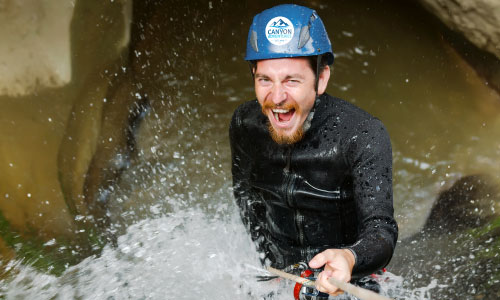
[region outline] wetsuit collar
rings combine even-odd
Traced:
[[[314,104],[305,121],[304,120],[303,128],[304,134],[311,126],[311,125],[315,112],[316,109],[321,101],[321,95],[320,95],[316,97]]]

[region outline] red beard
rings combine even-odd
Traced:
[[[274,141],[279,144],[289,144],[287,145],[293,144],[299,141],[304,137],[304,131],[301,125],[298,129],[291,133],[287,133],[279,129],[275,129],[272,124],[270,120],[268,120],[268,128],[271,136]],[[267,116],[269,111],[272,111],[272,109],[283,109],[288,110],[300,115],[301,111],[299,106],[293,101],[287,102],[281,105],[276,105],[270,100],[265,100],[262,106],[262,113]],[[271,112],[272,116],[274,119],[274,113]]]

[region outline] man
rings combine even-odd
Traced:
[[[245,59],[250,62],[257,99],[243,104],[234,112],[230,127],[234,194],[244,222],[263,257],[264,263],[280,268],[306,261],[312,269],[324,269],[317,277],[317,290],[335,296],[342,292],[328,282],[327,278],[334,277],[339,280],[358,282],[360,278],[378,271],[388,264],[394,251],[398,230],[393,214],[392,185],[392,152],[389,137],[383,124],[377,119],[353,105],[325,93],[330,76],[330,66],[334,59],[330,42],[322,21],[314,10],[296,5],[279,5],[256,15],[250,28]]]

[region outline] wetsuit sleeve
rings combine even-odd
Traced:
[[[383,124],[377,119],[369,119],[359,125],[354,135],[350,137],[349,148],[346,152],[348,161],[352,168],[354,195],[358,220],[358,239],[349,249],[355,253],[356,261],[353,271],[353,277],[361,277],[372,273],[386,266],[392,257],[398,236],[398,228],[394,217],[392,183],[392,150],[389,136]]]
[[[232,160],[233,191],[235,199],[240,211],[240,215],[244,224],[251,235],[252,240],[256,242],[259,252],[265,252],[263,242],[262,226],[261,223],[264,218],[264,207],[259,196],[255,193],[251,187],[250,180],[251,172],[252,158],[247,152],[252,145],[248,145],[248,136],[243,127],[240,114],[240,110],[236,110],[234,114],[230,125],[229,132]]]

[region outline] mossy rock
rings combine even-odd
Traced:
[[[500,291],[500,216],[498,207],[500,197],[497,184],[493,177],[485,175],[473,175],[464,177],[455,182],[451,188],[441,193],[435,203],[423,229],[418,233],[399,242],[394,257],[389,266],[389,270],[404,277],[412,285],[411,289],[424,286],[429,286],[431,280],[436,280],[437,286],[432,291],[433,299],[456,299],[458,295],[463,299],[478,299],[491,300],[499,297],[496,291]]]
[[[462,230],[484,226],[496,218],[500,216],[500,199],[498,186],[492,177],[485,175],[470,175],[462,178],[455,182],[451,188],[441,193],[436,201],[426,222],[423,230],[437,234],[456,232]]]

